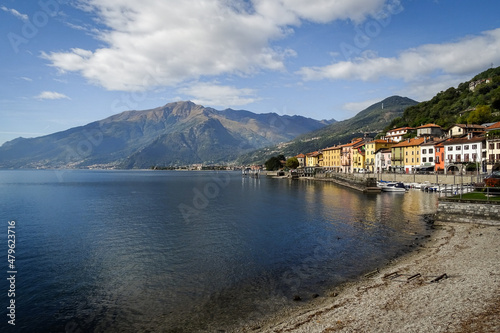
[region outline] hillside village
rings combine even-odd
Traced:
[[[367,138],[356,138],[347,143],[321,149],[317,151],[299,154],[295,156],[299,162],[298,173],[305,175],[312,175],[318,172],[335,173],[442,173],[450,174],[481,173],[489,172],[500,169],[500,122],[479,125],[475,124],[457,124],[445,129],[435,124],[426,124],[415,128],[409,127],[397,128],[389,131],[379,139]]]

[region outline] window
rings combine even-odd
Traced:
[[[452,151],[453,149],[453,147],[449,146],[448,149],[448,151]]]
[[[419,163],[419,158],[417,158],[416,161],[416,163]]]
[[[433,157],[429,157],[429,162],[433,162]]]
[[[426,154],[427,152],[427,150],[426,149],[422,149],[422,154]]]
[[[436,152],[439,153],[440,152],[440,148],[436,148]]]
[[[461,155],[459,154],[454,155],[456,156],[456,160],[457,162],[461,162]]]
[[[455,150],[458,151],[462,150],[461,149],[461,146],[456,146]]]
[[[499,161],[500,159],[500,154],[496,154],[496,160]]]
[[[433,152],[434,154],[433,149],[429,149],[429,154],[433,154]]]
[[[472,157],[473,161],[477,161],[477,154],[473,153],[475,154],[472,154]]]
[[[469,154],[464,154],[464,160],[465,162],[469,162]]]
[[[477,149],[477,145],[475,143],[473,146],[472,144],[472,149]]]
[[[406,158],[406,163],[408,163],[408,158]]]
[[[411,162],[413,165],[414,161],[414,158],[412,158]]]
[[[453,155],[448,155],[447,157],[449,161],[452,161],[453,159]]]
[[[465,145],[464,148],[464,150],[469,150],[469,145]]]
[[[497,143],[496,148],[496,149],[500,149],[500,143]]]
[[[427,161],[426,157],[423,157],[422,159],[422,163],[426,163]]]
[[[439,164],[440,162],[439,156],[436,156],[436,163]]]

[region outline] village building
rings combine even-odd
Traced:
[[[387,139],[386,140],[378,139],[370,141],[365,144],[365,168],[370,172],[374,172],[377,170],[376,165],[376,152],[383,148],[389,148],[396,144],[396,142],[391,141]]]
[[[353,172],[356,172],[365,171],[365,144],[364,139],[357,144],[352,147],[352,164],[353,162],[352,168]]]
[[[392,162],[392,168],[394,168],[399,172],[410,173],[414,172],[416,167],[420,165],[421,158],[420,157],[420,145],[424,142],[425,138],[414,138],[405,140],[395,145],[391,148],[392,152]]]
[[[447,140],[443,140],[434,145],[435,155],[434,161],[435,167],[434,171],[440,173],[444,173],[445,167],[445,151],[444,144]]]
[[[485,127],[480,125],[470,124],[455,124],[448,129],[448,137],[462,137],[471,134],[475,136],[482,134],[485,130]]]
[[[353,146],[359,144],[364,139],[360,138],[354,138],[356,139],[352,139],[350,143],[343,145],[342,144],[341,159],[341,172],[346,173],[352,173],[353,171],[352,156]]]
[[[416,128],[418,129],[417,130],[417,136],[420,137],[442,137],[445,133],[442,128],[438,125],[434,124],[427,124]]]
[[[458,174],[466,172],[466,166],[472,163],[475,164],[474,168],[479,172],[486,171],[485,165],[486,159],[486,141],[485,137],[475,137],[470,134],[466,137],[449,139],[443,144],[445,152],[445,172]]]
[[[431,140],[428,140],[424,138],[424,142],[420,146],[420,161],[421,159],[420,165],[416,168],[416,172],[421,173],[435,172],[435,145],[439,142]]]
[[[391,168],[391,149],[389,148],[379,148],[375,153],[374,172],[379,173],[388,172]]]
[[[469,90],[473,92],[479,85],[484,84],[488,84],[488,83],[492,82],[492,78],[488,78],[486,79],[481,79],[474,81],[470,81],[469,84]]]
[[[486,148],[487,160],[486,162],[487,166],[487,171],[490,172],[500,170],[500,122],[498,122],[486,128],[486,140],[487,138],[486,144],[487,150]]]
[[[298,167],[300,167],[304,168],[306,165],[306,157],[305,155],[301,153],[294,157],[296,157],[297,158],[299,165]]]
[[[403,140],[403,136],[410,132],[414,130],[414,128],[410,127],[400,127],[402,128],[398,128],[388,131],[385,136],[385,139],[387,139],[397,143]]]

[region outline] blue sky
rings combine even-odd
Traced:
[[[86,124],[126,110],[143,110],[183,99],[218,109],[244,109],[259,113],[297,114],[317,119],[348,119],[371,104],[393,95],[401,95],[420,101],[428,100],[438,92],[470,79],[476,74],[492,66],[500,66],[500,3],[495,0],[265,0],[142,0],[44,0],[36,1],[0,0],[0,143],[19,137],[35,137]]]

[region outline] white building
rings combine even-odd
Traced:
[[[500,170],[500,122],[498,122],[486,128],[486,132],[487,132],[486,136],[487,140],[486,143],[487,165],[487,171],[490,172],[496,170]]]
[[[453,139],[447,141],[443,144],[445,152],[445,168],[446,172],[464,172],[467,164],[472,163],[480,163],[480,171],[484,171],[484,166],[486,159],[486,141],[485,137],[473,137],[471,134],[466,137]]]
[[[435,163],[435,146],[437,142],[432,141],[428,141],[423,143],[420,145],[420,152],[421,160],[420,167],[423,168],[430,168],[434,169]]]
[[[403,127],[401,128],[397,128],[387,132],[385,136],[385,139],[387,139],[391,140],[395,142],[400,142],[403,138],[404,135],[413,130],[414,130],[414,128],[408,127]]]

